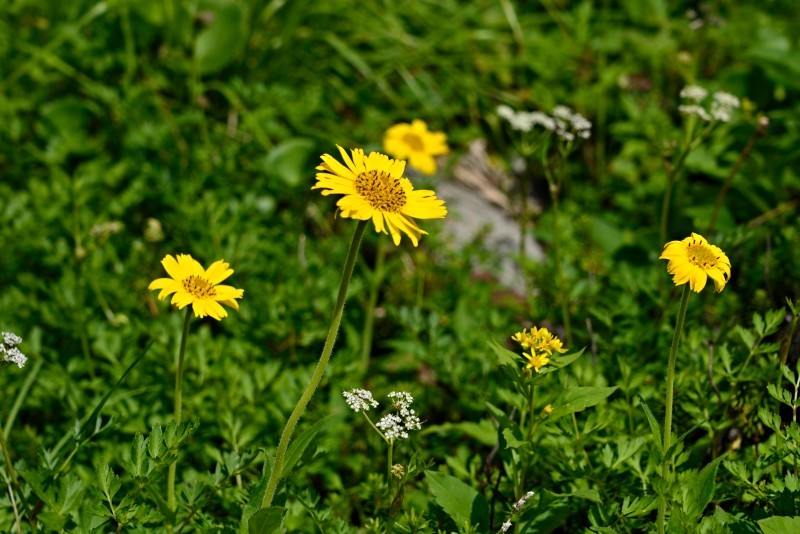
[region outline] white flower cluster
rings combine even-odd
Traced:
[[[567,106],[556,106],[552,111],[556,124],[556,134],[568,141],[574,140],[575,136],[585,139],[590,138],[591,134],[592,123],[580,114],[573,111]]]
[[[730,122],[733,110],[740,107],[740,102],[737,97],[729,93],[721,91],[713,93],[709,108],[702,104],[709,94],[705,88],[695,85],[690,85],[683,88],[680,93],[681,99],[689,103],[679,105],[678,109],[681,114],[696,116],[702,120],[708,122],[712,121],[725,122]]]
[[[373,397],[371,392],[363,389],[354,389],[342,393],[348,405],[354,412],[367,411],[372,407],[373,408],[378,406],[378,402]]]
[[[534,127],[539,126],[548,131],[555,132],[558,136],[567,141],[573,141],[576,136],[585,139],[590,138],[592,124],[585,117],[565,106],[558,106],[552,110],[552,116],[538,111],[516,111],[506,105],[499,105],[496,110],[499,116],[507,120],[512,129],[527,132],[531,131]]]
[[[403,391],[393,391],[387,395],[392,402],[394,407],[398,410],[398,414],[388,414],[380,419],[375,425],[382,431],[387,440],[408,439],[408,431],[421,429],[421,422],[414,409],[410,408],[413,402],[413,398],[410,393]]]
[[[21,369],[27,361],[27,357],[19,351],[17,347],[22,341],[20,337],[10,332],[3,331],[2,334],[2,342],[0,342],[0,354],[2,354],[2,361],[16,364]]]

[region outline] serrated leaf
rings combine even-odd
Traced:
[[[506,444],[505,448],[516,449],[530,447],[530,442],[519,438],[514,434],[514,429],[507,427],[502,430],[502,435]]]
[[[147,440],[147,450],[149,457],[155,459],[164,454],[163,439],[163,430],[160,424],[156,423],[153,427]]]
[[[713,497],[715,488],[715,480],[717,471],[719,464],[723,457],[719,457],[708,464],[695,476],[689,477],[687,482],[688,490],[687,501],[684,508],[689,521],[696,523],[700,518]]]
[[[275,532],[280,532],[284,512],[284,508],[280,507],[267,507],[259,510],[254,514],[250,518],[248,522],[248,530],[249,534],[271,534]]]
[[[435,501],[454,521],[458,525],[480,525],[484,531],[488,526],[489,508],[486,500],[477,490],[455,477],[432,471],[425,471],[425,476]]]
[[[597,405],[618,389],[618,385],[611,387],[576,387],[566,388],[553,403],[553,410],[550,415],[550,419],[556,419],[560,417],[584,410],[585,409]]]
[[[494,340],[491,340],[490,346],[494,352],[497,358],[497,364],[505,366],[510,366],[518,368],[520,364],[520,356],[515,353],[508,350],[501,346]]]
[[[753,313],[753,325],[756,331],[762,338],[766,334],[765,328],[765,324],[762,316],[757,313]]]

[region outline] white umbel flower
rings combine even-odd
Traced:
[[[363,389],[353,389],[350,391],[346,391],[342,393],[348,405],[354,412],[367,411],[371,408],[378,407],[378,402],[373,397],[372,393]]]
[[[17,346],[23,341],[20,337],[13,333],[4,331],[2,334],[2,342],[0,342],[0,354],[2,357],[2,362],[15,364],[21,369],[27,361],[27,357],[18,350]]]
[[[695,116],[699,118],[704,121],[710,121],[711,117],[705,109],[701,106],[692,104],[693,105],[681,105],[677,108],[681,114],[691,116]]]
[[[729,93],[721,91],[717,91],[713,95],[710,112],[713,119],[722,122],[728,122],[731,120],[733,110],[740,108],[740,102],[737,97]]]
[[[700,102],[706,98],[709,92],[704,88],[700,86],[696,85],[687,85],[681,90],[680,94],[680,98],[694,102]]]

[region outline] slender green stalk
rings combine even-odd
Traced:
[[[375,265],[371,281],[370,293],[368,298],[362,335],[362,351],[361,353],[362,369],[365,376],[368,372],[371,355],[374,326],[375,310],[379,294],[380,286],[384,276],[384,265],[386,253],[386,249],[384,240],[379,240],[377,247]]]
[[[369,221],[359,221],[356,227],[342,274],[338,295],[325,344],[319,361],[313,373],[310,381],[287,421],[281,436],[275,458],[262,502],[262,508],[271,506],[281,474],[283,463],[287,448],[295,427],[321,380],[331,355],[343,313],[347,290],[354,266],[363,233]]]
[[[182,415],[182,378],[184,367],[185,352],[187,341],[192,308],[187,306],[178,356],[175,385],[174,408],[174,418],[177,426],[181,423]],[[169,466],[168,477],[167,500],[167,506],[171,511],[175,511],[176,507],[175,498],[175,486],[177,463],[177,459]],[[171,532],[171,524],[168,528]]]
[[[10,457],[8,450],[4,431],[3,431],[1,426],[0,429],[0,447],[1,447],[6,466],[6,470],[14,486],[18,486],[19,482]]]
[[[662,468],[661,472],[662,478],[666,483],[669,475],[669,461],[667,457],[667,451],[671,445],[671,438],[673,407],[675,370],[677,350],[684,324],[690,289],[690,285],[685,283],[672,342],[668,363],[667,377],[666,408],[664,424],[663,441]],[[663,534],[665,530],[665,518],[667,502],[666,495],[661,495],[657,523],[658,533]]]

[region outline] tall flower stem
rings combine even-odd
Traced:
[[[688,282],[684,287],[669,356],[667,374],[666,406],[663,436],[662,467],[661,471],[662,479],[666,482],[669,475],[669,460],[667,456],[667,451],[671,445],[671,438],[674,392],[675,371],[677,350],[684,324],[690,289]],[[665,530],[665,518],[667,503],[666,495],[661,495],[657,523],[658,533],[663,534]]]
[[[562,315],[567,343],[571,345],[572,341],[571,321],[569,312],[568,291],[564,277],[562,265],[559,218],[560,208],[559,197],[563,181],[563,175],[559,172],[557,177],[554,177],[548,164],[546,152],[543,152],[542,156],[543,160],[542,162],[551,195],[552,203],[552,239],[553,253],[555,265],[556,283],[558,289]],[[568,153],[569,149],[566,149],[566,152],[562,153],[562,162]]]
[[[182,334],[178,356],[175,384],[174,407],[174,417],[176,425],[180,425],[182,418],[182,379],[184,368],[185,351],[187,342],[190,320],[193,307],[187,306],[183,325]],[[167,503],[168,509],[174,512],[176,508],[175,497],[175,485],[177,466],[177,459],[169,466],[168,476]],[[168,530],[171,530],[171,526],[168,526]]]
[[[281,436],[275,458],[262,502],[262,508],[271,506],[281,474],[284,458],[295,427],[321,380],[332,353],[333,347],[339,328],[343,312],[348,287],[355,263],[362,236],[369,221],[359,221],[356,227],[345,264],[340,282],[338,295],[325,344],[319,361],[306,388],[287,421]]]

